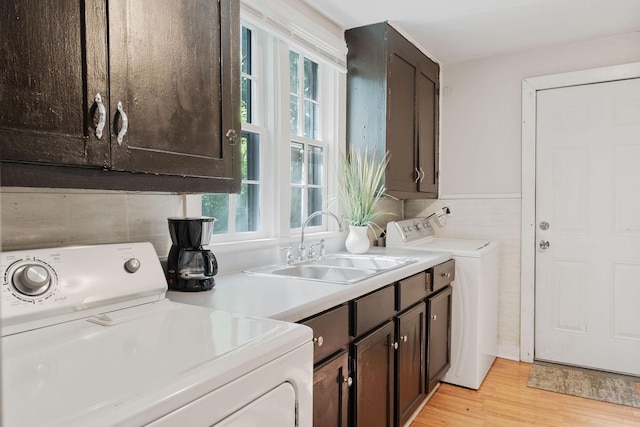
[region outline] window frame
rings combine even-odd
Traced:
[[[252,79],[259,82],[260,89],[252,89],[252,101],[259,111],[252,111],[253,123],[242,123],[242,130],[259,134],[261,151],[260,164],[262,181],[261,208],[261,228],[258,232],[235,233],[235,194],[229,194],[230,217],[229,233],[213,235],[212,242],[235,246],[251,246],[272,240],[287,242],[295,241],[301,233],[301,228],[289,228],[290,199],[290,164],[289,153],[291,141],[321,147],[323,151],[324,172],[323,193],[323,209],[329,209],[339,215],[337,206],[327,206],[337,193],[335,173],[340,151],[344,151],[346,130],[346,75],[343,70],[300,46],[290,39],[286,40],[279,34],[267,30],[249,14],[241,14],[241,25],[251,29],[253,45]],[[289,122],[289,50],[299,53],[303,69],[304,57],[318,63],[318,82],[319,86],[318,101],[320,105],[318,135],[319,141],[291,134]],[[325,237],[338,236],[338,225],[328,221],[327,216],[322,216],[322,225],[305,228],[305,234],[323,233]],[[187,195],[185,203],[185,215],[202,215],[201,195]],[[307,154],[305,149],[305,163]]]

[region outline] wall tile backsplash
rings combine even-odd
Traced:
[[[155,194],[116,192],[35,190],[30,189],[3,189],[0,195],[0,203],[2,226],[2,251],[44,247],[124,242],[150,241],[154,246],[159,256],[166,256],[171,245],[166,218],[170,216],[183,216],[183,196],[174,194]]]

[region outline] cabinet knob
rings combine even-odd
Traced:
[[[236,145],[238,141],[238,137],[237,133],[235,129],[229,129],[226,134],[226,137],[230,145],[234,146]]]
[[[451,273],[441,273],[441,277],[451,278],[449,277],[451,277]]]
[[[394,349],[395,350],[397,350],[399,345],[398,342],[394,342],[390,344],[390,347]]]
[[[437,320],[437,315],[434,314],[429,317],[433,320]]]
[[[347,387],[351,387],[353,383],[353,381],[352,377],[348,376],[349,377],[343,377],[343,383],[346,383],[347,385]]]
[[[314,337],[313,339],[313,342],[317,344],[320,348],[323,344],[323,337],[321,336],[317,337],[318,338]]]
[[[408,336],[406,335],[402,336],[400,338],[401,341],[406,342],[408,341]]]

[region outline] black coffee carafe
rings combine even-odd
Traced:
[[[167,280],[169,289],[180,291],[202,291],[212,289],[215,285],[214,277],[217,273],[218,269],[217,261],[213,253],[202,247],[208,244],[212,234],[215,218],[207,217],[187,217],[183,218],[173,217],[168,219],[168,223],[172,244],[167,261]]]

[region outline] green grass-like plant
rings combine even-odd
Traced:
[[[373,154],[369,154],[367,149],[363,151],[352,148],[347,155],[341,154],[341,171],[339,179],[340,194],[344,219],[354,226],[372,226],[374,220],[380,216],[393,213],[380,210],[379,206],[381,202],[387,195],[385,194],[386,188],[383,181],[386,167],[389,161],[389,152],[385,153],[384,158],[379,159]]]

